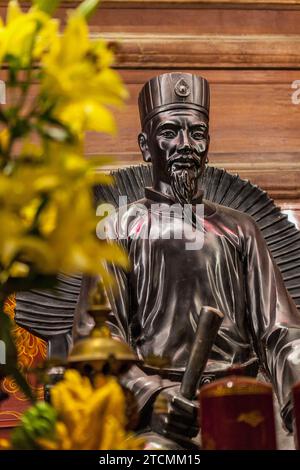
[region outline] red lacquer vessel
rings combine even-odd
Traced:
[[[276,449],[276,442],[272,386],[247,377],[229,376],[202,387],[200,391],[200,406],[201,448],[209,450],[271,450]]]

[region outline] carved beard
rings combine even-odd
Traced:
[[[174,194],[177,200],[182,204],[191,204],[193,199],[197,192],[198,186],[199,168],[194,166],[191,168],[186,168],[173,170],[171,167],[171,174],[170,172],[171,180],[171,186]]]

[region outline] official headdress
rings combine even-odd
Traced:
[[[141,124],[143,128],[147,122],[157,114],[166,110],[182,108],[194,109],[203,113],[209,116],[210,91],[208,81],[202,77],[189,73],[166,73],[155,77],[150,80],[143,86],[138,98]]]

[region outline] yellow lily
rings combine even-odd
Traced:
[[[36,8],[32,7],[27,13],[23,13],[17,1],[13,0],[8,3],[6,22],[6,26],[1,21],[0,28],[0,61],[11,55],[17,60],[21,67],[27,67],[31,62],[33,56],[37,57],[43,50],[42,43],[45,48],[45,41],[41,40],[37,41],[36,50],[35,45],[36,36],[42,31],[43,27],[47,27],[48,35],[48,40],[50,30],[52,30],[51,38],[55,38],[55,27],[56,21],[51,19],[47,14]],[[51,23],[51,27],[47,24]],[[44,33],[42,33],[42,38]]]

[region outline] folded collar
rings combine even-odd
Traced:
[[[168,204],[173,204],[178,202],[175,198],[162,193],[156,190],[151,187],[146,187],[145,190],[145,197],[148,199],[159,202],[164,202]],[[203,191],[198,189],[197,193],[196,194],[192,200],[192,205],[201,204],[203,203]]]

